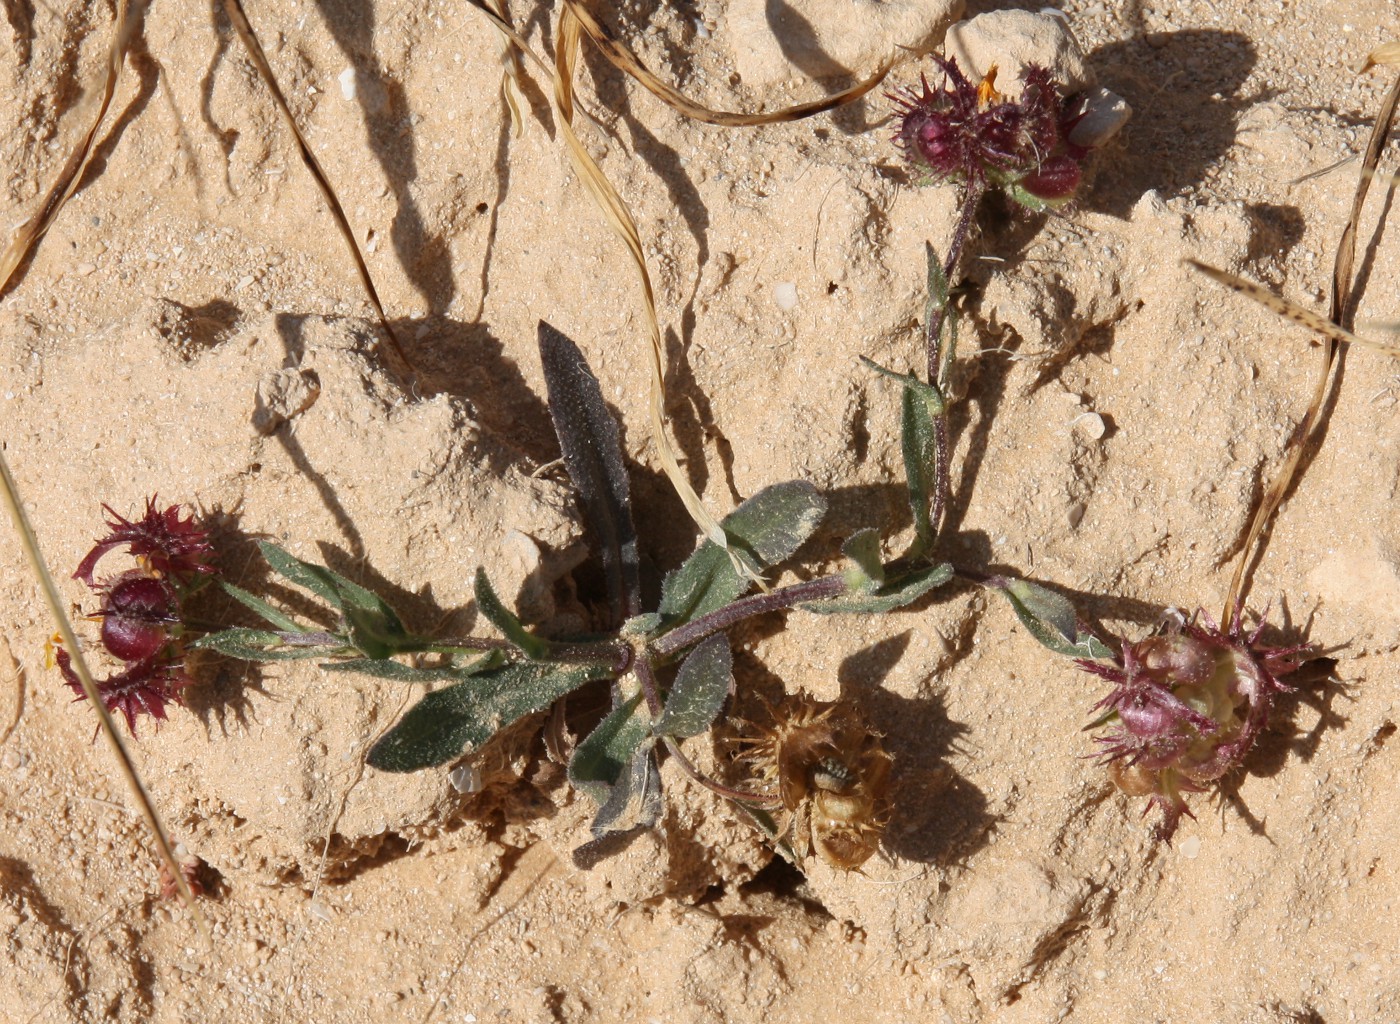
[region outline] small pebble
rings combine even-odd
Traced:
[[[1102,439],[1106,433],[1106,425],[1103,419],[1099,414],[1092,412],[1086,412],[1076,418],[1073,422],[1073,427],[1086,437],[1096,441]]]
[[[337,77],[343,97],[348,101],[353,101],[356,97],[357,92],[356,83],[356,73],[354,68],[347,68]]]
[[[1190,836],[1182,841],[1179,846],[1179,850],[1182,856],[1187,859],[1195,859],[1199,855],[1201,844],[1199,837],[1195,836]]]
[[[773,298],[778,307],[785,312],[793,310],[798,304],[798,295],[796,285],[791,282],[779,282],[773,286],[772,292]]]

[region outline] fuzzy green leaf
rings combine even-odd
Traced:
[[[885,584],[885,569],[881,559],[880,537],[876,530],[868,528],[859,531],[848,539],[841,549],[849,561],[844,574],[847,586],[853,591],[865,594],[877,591]]]
[[[749,499],[723,520],[722,526],[734,545],[756,558],[762,568],[789,558],[816,529],[826,509],[825,501],[813,486],[801,480],[769,486]],[[709,613],[739,598],[751,587],[753,581],[740,575],[726,550],[707,540],[680,568],[668,574],[663,582],[660,612],[672,627]]]
[[[478,568],[475,580],[475,596],[480,613],[501,631],[506,638],[533,660],[544,660],[549,657],[551,646],[548,641],[529,632],[515,615],[507,609],[494,592],[483,568]]]
[[[470,674],[449,666],[437,666],[426,668],[413,667],[394,660],[361,658],[325,663],[318,667],[331,672],[355,672],[386,680],[419,683],[427,683],[451,680],[459,680]]]
[[[901,448],[905,471],[909,502],[915,530],[915,539],[905,557],[916,558],[931,550],[935,540],[930,508],[932,497],[935,491],[936,453],[934,415],[929,403],[912,389],[904,388],[901,398]]]
[[[187,644],[192,648],[213,650],[232,658],[254,662],[263,662],[325,658],[345,649],[347,645],[288,646],[283,634],[272,631],[235,627],[207,635]]]
[[[952,566],[946,563],[911,572],[888,582],[877,590],[855,593],[822,601],[800,605],[803,609],[820,614],[851,613],[883,613],[903,607],[949,581],[955,575]]]
[[[659,820],[664,807],[661,796],[661,782],[653,751],[655,740],[647,737],[633,753],[630,760],[612,787],[607,799],[600,808],[591,825],[591,831],[596,840],[611,834],[652,827]]]
[[[296,558],[276,545],[266,541],[260,541],[258,545],[263,557],[276,572],[293,583],[324,599],[338,610],[343,610],[343,602],[335,583],[335,575],[325,568]]]
[[[1080,630],[1076,611],[1071,603],[1063,596],[1035,583],[1010,577],[994,577],[985,584],[1004,594],[1010,602],[1016,614],[1032,637],[1044,646],[1058,654],[1079,658],[1112,658],[1114,652],[1091,633]]]
[[[268,622],[284,631],[291,632],[299,631],[302,627],[292,618],[269,603],[245,590],[223,580],[218,583],[225,592]]]
[[[615,708],[575,749],[568,768],[568,776],[571,783],[601,805],[608,803],[612,789],[642,742],[650,735],[651,720],[643,703],[643,695],[639,692]]]
[[[666,701],[662,714],[653,729],[656,735],[670,735],[682,738],[697,736],[709,729],[718,716],[733,685],[732,656],[727,639],[723,633],[717,633],[696,646],[683,661]]]
[[[548,406],[568,473],[578,493],[580,505],[603,564],[612,620],[608,625],[615,626],[640,609],[640,582],[636,535],[631,511],[629,487],[617,423],[605,404],[599,384],[575,342],[543,320],[538,324],[538,341],[548,398]]]
[[[591,681],[609,676],[607,669],[598,666],[514,663],[473,677],[460,683],[429,694],[409,711],[370,751],[366,763],[383,771],[408,772],[445,763],[485,743],[499,730],[528,714],[546,708],[559,697]]]

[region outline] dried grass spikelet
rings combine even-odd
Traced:
[[[815,852],[824,862],[847,871],[861,867],[878,849],[890,812],[889,789],[892,758],[884,749],[881,734],[874,732],[863,715],[849,703],[819,701],[802,691],[771,707],[772,726],[757,728],[758,734],[743,741],[748,748],[740,759],[752,765],[760,780],[775,793],[789,817],[781,832],[791,834],[792,845],[800,858]]]

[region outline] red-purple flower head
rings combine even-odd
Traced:
[[[97,542],[75,571],[74,577],[92,586],[96,563],[108,551],[125,544],[130,554],[145,563],[153,576],[175,577],[187,585],[196,577],[216,571],[209,560],[213,551],[207,532],[197,527],[193,517],[181,520],[181,506],[173,505],[162,511],[156,510],[157,497],[147,499],[145,515],[138,521],[129,521],[104,504],[104,508],[110,517],[108,535]]]
[[[1246,636],[1237,611],[1227,632],[1200,613],[1204,625],[1190,622],[1178,632],[1155,636],[1124,646],[1120,666],[1080,660],[1080,666],[1115,683],[1113,691],[1094,707],[1104,712],[1101,722],[1115,727],[1099,739],[1102,756],[1119,788],[1130,795],[1146,795],[1164,814],[1155,832],[1160,840],[1170,841],[1182,814],[1191,815],[1183,794],[1200,791],[1241,764],[1266,724],[1276,695],[1290,690],[1278,678],[1298,669],[1308,645],[1279,648],[1262,647],[1257,642],[1264,624]]]
[[[134,735],[138,716],[145,714],[164,721],[168,703],[181,704],[180,692],[190,681],[184,669],[182,606],[185,597],[216,569],[211,563],[213,549],[206,532],[196,524],[193,516],[182,518],[179,504],[159,511],[155,496],[147,500],[144,517],[130,522],[105,505],[109,518],[109,535],[96,542],[74,573],[100,596],[100,608],[93,617],[101,621],[100,643],[109,655],[123,663],[123,670],[95,683],[107,710],[122,714]],[[94,580],[97,563],[106,553],[124,545],[137,565],[101,583]],[[85,694],[68,652],[58,647],[53,657],[68,686],[83,700]]]
[[[1005,187],[1015,200],[1035,210],[1060,205],[1074,196],[1082,178],[1080,163],[1087,151],[1068,142],[1068,133],[1084,115],[1084,104],[1078,97],[1062,98],[1047,69],[1033,65],[1025,68],[1021,98],[1011,102],[995,90],[995,65],[977,85],[969,81],[953,59],[933,55],[946,77],[942,90],[931,89],[925,76],[921,95],[904,88],[888,94],[901,108],[895,140],[910,161],[936,181],[959,180],[971,191],[979,192],[990,185]]]

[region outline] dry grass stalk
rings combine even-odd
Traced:
[[[0,257],[0,297],[6,293],[18,268],[51,226],[61,209],[74,192],[91,157],[97,137],[113,99],[131,37],[138,19],[138,12],[131,9],[128,0],[117,0],[114,34],[109,52],[103,90],[90,126],[67,160],[62,170],[42,201],[37,212],[17,228],[9,243]]]
[[[861,97],[880,84],[892,69],[904,60],[914,56],[912,51],[888,58],[872,76],[845,90],[819,100],[771,112],[752,114],[717,111],[695,103],[654,75],[577,0],[564,0],[566,16],[572,16],[607,60],[681,114],[701,122],[728,127],[745,127],[793,121],[833,109]]]
[[[411,372],[411,366],[396,334],[390,325],[384,308],[346,214],[325,172],[295,121],[261,46],[242,7],[241,0],[224,0],[224,7],[251,60],[270,92],[283,120],[292,134],[303,162],[311,173],[328,205],[338,229],[350,250],[362,284],[388,338],[394,354],[401,363],[397,370]]]
[[[1363,160],[1350,214],[1335,253],[1328,323],[1332,329],[1319,328],[1314,322],[1316,314],[1307,313],[1308,319],[1299,318],[1293,306],[1285,315],[1312,326],[1324,335],[1318,379],[1306,413],[1295,434],[1295,440],[1287,461],[1270,485],[1255,514],[1230,585],[1221,621],[1230,622],[1243,593],[1246,574],[1261,552],[1260,538],[1294,480],[1310,440],[1319,425],[1320,414],[1337,357],[1339,341],[1376,345],[1356,337],[1342,325],[1354,312],[1350,309],[1357,231],[1365,200],[1400,101],[1400,78],[1396,79],[1382,103],[1377,115]],[[1372,53],[1363,71],[1376,64],[1400,62],[1400,45],[1389,44]],[[1278,297],[1270,296],[1275,301],[1264,303],[1277,310]]]
[[[501,93],[510,113],[513,134],[518,137],[523,131],[523,119],[519,102],[523,69],[521,65],[521,51],[510,35],[497,29],[500,40],[499,54],[504,68],[501,83]],[[509,13],[506,0],[490,0],[497,14],[502,21],[509,22]]]
[[[583,145],[573,127],[574,102],[572,85],[582,26],[567,7],[560,17],[557,33],[554,93],[560,128],[574,169],[603,212],[610,226],[627,247],[637,271],[642,288],[644,314],[650,338],[650,365],[652,376],[649,400],[651,428],[663,469],[689,513],[707,538],[729,551],[729,545],[721,525],[706,509],[682,470],[665,427],[664,351],[654,293],[638,230],[626,205]]]
[[[148,827],[154,836],[162,864],[173,880],[207,945],[212,943],[206,920],[197,906],[187,878],[175,856],[174,849],[153,802],[115,725],[92,675],[56,585],[39,549],[36,535],[25,511],[7,461],[0,454],[0,484],[27,559],[39,584],[89,704],[95,709],[99,719],[99,728],[120,765],[121,771]]]

